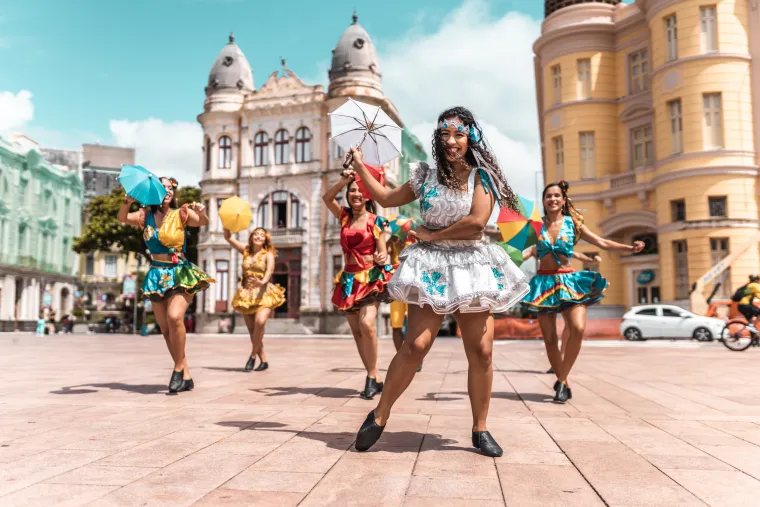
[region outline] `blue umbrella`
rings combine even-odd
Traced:
[[[161,182],[159,177],[149,171],[141,166],[137,166],[123,165],[118,179],[124,188],[127,194],[143,205],[160,205],[166,195],[166,191]]]

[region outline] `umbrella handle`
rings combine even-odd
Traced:
[[[353,160],[353,153],[349,152],[349,154],[347,160],[343,163],[343,167],[344,169],[348,169],[350,167]]]

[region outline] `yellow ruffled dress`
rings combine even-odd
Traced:
[[[262,249],[256,254],[250,255],[245,251],[243,261],[243,273],[242,282],[233,299],[232,305],[235,310],[242,314],[255,314],[259,309],[266,308],[273,309],[283,305],[286,301],[284,288],[279,285],[270,282],[260,287],[246,288],[248,281],[252,278],[262,279],[266,272],[266,252]]]

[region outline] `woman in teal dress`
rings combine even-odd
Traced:
[[[177,207],[176,198],[177,182],[172,178],[160,178],[167,193],[162,205],[142,208],[135,212],[128,212],[134,200],[128,195],[118,213],[118,219],[122,223],[143,228],[143,237],[151,257],[151,267],[144,279],[142,288],[144,297],[151,300],[155,317],[163,334],[174,363],[174,367],[169,386],[169,392],[174,393],[192,390],[195,385],[190,375],[185,354],[186,332],[184,321],[185,314],[195,294],[208,288],[215,281],[185,258],[186,228],[203,226],[210,223],[204,205],[197,203]]]
[[[586,307],[600,302],[609,283],[597,272],[585,271],[576,272],[569,263],[574,253],[574,247],[582,236],[585,241],[603,250],[612,250],[631,253],[639,253],[645,245],[638,240],[632,245],[626,245],[602,238],[590,231],[583,223],[583,217],[574,207],[567,193],[569,186],[566,181],[548,184],[543,191],[544,222],[537,244],[524,254],[526,258],[533,256],[538,258],[538,274],[530,281],[530,290],[522,302],[523,307],[530,312],[537,315],[551,367],[558,379],[554,386],[555,392],[554,401],[563,403],[572,397],[567,378],[579,354],[586,323]],[[556,315],[561,313],[568,331],[566,352],[563,357],[558,346]]]

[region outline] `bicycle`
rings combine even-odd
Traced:
[[[743,320],[737,319],[727,321],[722,331],[720,340],[729,350],[736,351],[743,351],[752,346],[760,346],[760,331],[753,325]]]

